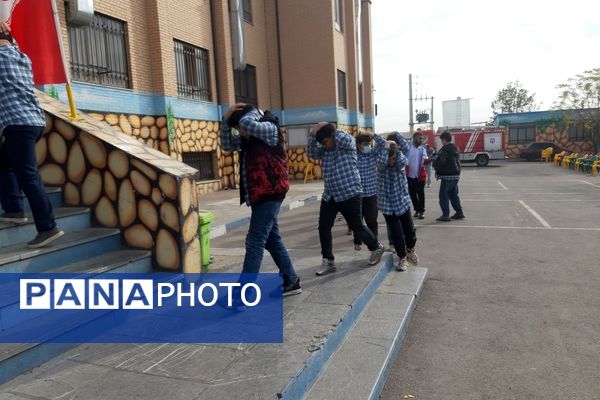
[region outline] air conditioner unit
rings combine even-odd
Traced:
[[[82,26],[89,25],[94,15],[94,4],[93,0],[67,0],[69,4],[68,11],[68,20],[69,24],[77,26]]]

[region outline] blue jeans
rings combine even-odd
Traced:
[[[458,186],[459,180],[449,180],[441,179],[441,183],[439,191],[439,201],[443,216],[449,217],[450,212],[449,203],[451,203],[454,209],[457,214],[464,214],[460,202]]]
[[[298,278],[286,248],[280,235],[277,218],[281,208],[282,200],[276,201],[266,201],[251,207],[251,215],[250,224],[246,239],[246,252],[243,267],[243,273],[258,273],[260,270],[265,249],[270,253],[284,280],[284,285],[295,283]]]
[[[46,193],[37,167],[35,147],[37,141],[43,133],[43,128],[35,126],[23,126],[11,125],[4,129],[3,134],[5,139],[0,149],[0,202],[5,213],[18,213],[24,211],[24,207],[21,189],[29,201],[37,231],[42,232],[51,230],[56,226],[52,206]]]

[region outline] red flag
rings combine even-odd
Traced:
[[[32,61],[35,85],[67,83],[68,79],[66,71],[53,0],[7,0],[14,3],[10,24],[11,31],[21,50],[30,57]]]

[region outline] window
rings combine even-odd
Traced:
[[[256,67],[247,64],[245,71],[235,71],[234,74],[235,94],[236,102],[249,104],[255,107],[258,107],[256,74]]]
[[[211,97],[208,51],[204,49],[182,42],[175,40],[174,45],[178,96],[186,98],[210,101]]]
[[[201,181],[214,180],[216,175],[214,170],[215,165],[216,153],[214,152],[183,152],[182,155],[182,159],[184,163],[198,170],[200,175],[199,180]]]
[[[127,31],[125,22],[100,14],[96,13],[88,26],[77,26],[67,23],[68,39],[71,59],[70,70],[73,80],[108,86],[124,88],[131,88],[127,43]],[[67,21],[69,13],[67,3]]]
[[[297,147],[306,147],[308,144],[308,139],[309,131],[310,127],[304,126],[294,126],[292,127],[288,127],[287,131],[288,139],[288,145],[290,148]]]
[[[342,0],[334,0],[334,8],[335,26],[338,31],[343,32],[343,11]]]
[[[343,108],[347,108],[347,104],[346,81],[346,75],[343,71],[337,70],[338,95],[338,103],[339,107]]]
[[[590,126],[584,123],[579,123],[575,124],[569,124],[569,140],[574,141],[582,141],[593,137],[596,132],[596,134],[600,131],[598,128]]]
[[[364,112],[364,107],[363,88],[363,84],[361,81],[358,86],[359,106],[359,112],[362,113]]]
[[[250,0],[242,0],[243,16],[244,21],[249,23],[251,24],[253,23],[252,8],[252,1]]]
[[[509,128],[509,140],[510,144],[526,144],[535,141],[535,126],[531,125],[511,125]]]

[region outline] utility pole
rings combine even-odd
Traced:
[[[413,101],[412,82],[412,74],[409,74],[409,129],[411,138],[414,132],[414,126],[413,105]]]
[[[434,128],[434,98],[432,95],[431,100],[431,114],[430,119],[431,117],[430,128],[432,132]]]

